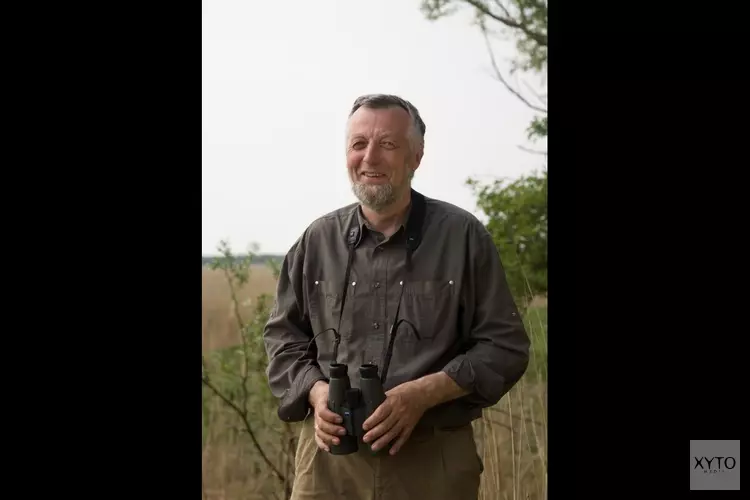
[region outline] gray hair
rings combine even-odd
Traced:
[[[359,97],[355,100],[348,117],[351,117],[360,107],[364,107],[374,109],[382,109],[394,107],[399,107],[408,112],[412,120],[411,137],[414,148],[422,148],[424,145],[424,138],[426,130],[426,126],[420,115],[416,107],[408,101],[398,96],[387,94],[367,94]]]

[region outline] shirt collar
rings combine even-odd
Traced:
[[[357,246],[361,240],[361,236],[364,232],[366,230],[374,231],[370,226],[363,213],[361,204],[359,204],[356,211],[358,220],[358,225],[360,228],[360,236],[359,240]],[[399,231],[403,228],[405,231],[405,227],[408,222],[412,207],[411,201],[408,206],[405,214],[399,227],[397,231]]]

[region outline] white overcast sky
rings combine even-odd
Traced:
[[[349,108],[356,97],[366,93],[394,93],[411,101],[419,110],[427,126],[424,158],[412,185],[427,196],[448,201],[481,216],[465,178],[470,176],[489,181],[497,177],[514,177],[542,167],[542,157],[521,151],[517,146],[535,147],[526,141],[525,130],[534,114],[491,76],[491,66],[481,33],[472,24],[468,10],[432,23],[420,13],[420,0],[258,0],[203,0],[202,254],[215,254],[220,239],[228,239],[235,251],[244,251],[252,241],[258,243],[262,253],[285,253],[310,223],[319,216],[354,201],[345,170],[344,129]],[[496,44],[495,52],[502,69],[507,72],[515,47],[509,42]]]

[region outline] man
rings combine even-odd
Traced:
[[[273,394],[280,399],[279,417],[287,421],[304,421],[297,451],[293,499],[391,499],[477,499],[482,465],[474,442],[471,421],[481,416],[481,410],[498,402],[522,376],[528,365],[529,341],[508,288],[498,253],[487,230],[472,214],[447,203],[425,197],[411,188],[411,180],[423,157],[425,126],[417,109],[409,102],[393,95],[369,95],[357,98],[350,113],[346,137],[346,164],[353,190],[359,201],[315,220],[291,248],[282,264],[275,307],[264,334],[269,363],[267,375]],[[359,366],[369,363],[381,366],[393,321],[401,318],[384,386],[387,398],[363,424],[365,433],[357,452],[342,455],[330,453],[345,433],[342,419],[327,407],[331,363],[347,364],[352,387],[360,387]]]

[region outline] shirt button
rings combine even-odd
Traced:
[[[374,322],[373,324],[373,328],[376,329],[380,328],[379,327],[379,323],[378,322]]]

